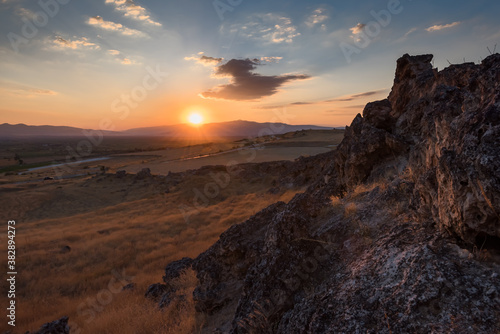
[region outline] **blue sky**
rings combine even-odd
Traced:
[[[396,60],[405,53],[415,54],[430,53],[435,54],[434,65],[440,69],[451,63],[478,62],[489,54],[500,39],[500,2],[491,0],[461,1],[392,0],[388,1],[312,1],[208,0],[159,1],[93,0],[89,1],[63,0],[0,0],[0,122],[14,123],[67,125],[99,129],[106,118],[116,129],[182,123],[191,112],[200,112],[208,123],[241,119],[265,122],[280,119],[292,124],[347,125],[368,101],[386,98],[392,83]]]

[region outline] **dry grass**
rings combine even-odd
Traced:
[[[372,191],[377,187],[382,191],[386,190],[388,186],[388,182],[385,180],[382,181],[369,183],[365,184],[365,183],[360,184],[349,193],[349,198],[353,198],[353,199]]]
[[[355,215],[357,211],[357,207],[356,203],[348,203],[344,205],[344,215],[347,217],[351,217]]]
[[[192,202],[194,187],[202,187],[209,180],[201,178],[193,178],[179,185],[167,194],[149,185],[148,181],[129,184],[124,180],[111,177],[100,181],[74,180],[51,184],[41,184],[35,190],[22,186],[15,192],[0,194],[0,201],[9,200],[10,215],[25,214],[17,223],[17,261],[18,265],[17,288],[18,317],[15,334],[38,329],[41,325],[67,315],[74,328],[81,328],[81,333],[195,333],[204,320],[196,317],[191,295],[196,282],[192,272],[185,275],[179,283],[180,292],[186,294],[186,302],[174,303],[160,312],[156,304],[145,299],[144,294],[149,284],[160,282],[165,266],[172,261],[185,257],[195,257],[212,245],[223,231],[232,225],[243,221],[265,207],[280,200],[289,201],[299,190],[290,190],[277,195],[267,194],[271,180],[264,180],[260,183],[247,183],[243,180],[235,179],[202,209],[187,222],[177,206]],[[120,290],[129,280],[136,284],[135,290]],[[122,282],[116,280],[116,271],[130,278]],[[72,251],[65,253],[61,251],[63,246],[70,246]],[[84,201],[70,201],[81,196],[86,196]],[[10,329],[2,322],[0,332]],[[124,189],[133,189],[131,194],[125,195]],[[2,248],[7,240],[2,239]],[[1,265],[7,265],[3,259]]]

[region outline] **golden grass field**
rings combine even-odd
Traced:
[[[205,207],[201,207],[186,221],[185,216],[179,208],[183,205],[192,206],[195,189],[202,189],[212,179],[207,175],[196,175],[185,177],[177,184],[171,184],[162,177],[138,179],[133,174],[120,179],[113,173],[123,168],[123,161],[119,158],[80,165],[75,172],[99,173],[98,165],[109,167],[108,174],[86,175],[64,180],[41,180],[44,176],[51,175],[50,169],[19,175],[4,176],[0,178],[1,221],[16,220],[16,258],[18,274],[16,283],[17,325],[13,333],[23,333],[36,330],[44,323],[68,316],[74,333],[196,333],[203,323],[203,319],[195,313],[192,292],[196,284],[195,274],[190,270],[176,282],[181,292],[185,292],[186,302],[175,302],[160,311],[156,303],[145,298],[144,293],[150,284],[161,282],[165,266],[172,261],[185,257],[194,258],[213,244],[222,232],[234,224],[241,222],[276,201],[289,201],[300,189],[283,189],[277,194],[269,193],[274,178],[246,179],[235,176]],[[135,166],[142,166],[135,157],[124,157]],[[0,333],[11,329],[3,320],[0,324]],[[134,282],[135,288],[122,291],[122,286]],[[6,233],[1,236],[2,249],[6,249]],[[6,258],[2,257],[2,268],[6,268]],[[189,169],[192,165],[186,164],[184,169]]]

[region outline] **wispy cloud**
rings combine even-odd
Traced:
[[[283,75],[264,76],[253,72],[262,63],[257,59],[232,59],[226,63],[215,68],[215,75],[219,77],[225,77],[230,78],[230,83],[225,85],[220,85],[214,88],[200,94],[201,97],[206,98],[244,101],[247,100],[254,100],[259,98],[273,95],[278,92],[278,88],[290,81],[307,79],[310,76],[301,74],[297,75],[290,74]]]
[[[17,7],[15,10],[16,15],[26,18],[32,21],[36,18],[37,14],[34,12],[26,8],[22,7],[19,7],[15,6]]]
[[[57,36],[56,37],[53,41],[53,45],[55,48],[62,49],[72,49],[70,50],[85,49],[96,50],[100,49],[100,46],[96,44],[89,41],[87,37],[83,37],[79,39],[71,40],[62,38],[64,37]]]
[[[357,24],[357,25],[349,29],[353,35],[357,35],[361,33],[366,26],[366,24],[360,23]]]
[[[28,86],[22,84],[10,82],[0,81],[0,95],[5,95],[23,98],[34,98],[48,96],[54,96],[59,94],[52,90],[48,89],[44,89]]]
[[[282,57],[260,57],[260,61],[271,63],[278,63],[284,58]]]
[[[242,25],[233,26],[232,30],[236,29],[241,37],[258,40],[268,43],[278,44],[283,43],[292,43],[294,39],[300,35],[296,28],[292,23],[291,19],[277,14],[268,13],[266,14],[255,14],[251,16],[248,22]]]
[[[426,28],[426,31],[431,32],[438,31],[451,28],[457,26],[462,23],[459,21],[448,24],[442,25],[436,25]]]
[[[326,100],[314,101],[301,101],[283,104],[282,105],[260,106],[255,107],[255,109],[262,109],[266,110],[269,109],[273,109],[287,107],[299,106],[308,105],[319,105],[330,104],[340,102],[349,102],[353,101],[367,97],[379,94],[387,91],[387,89],[380,89],[382,90],[371,91],[355,94],[344,97]],[[345,108],[362,109],[366,105],[358,104],[359,105],[343,106],[340,108]]]
[[[419,30],[416,28],[412,28],[408,31],[402,36],[396,40],[395,39],[395,43],[399,43],[404,41],[408,39],[409,36]]]
[[[113,4],[116,10],[124,13],[124,17],[129,17],[135,20],[139,21],[155,26],[162,26],[162,24],[152,19],[149,12],[143,7],[137,4],[132,0],[105,0],[105,4]]]
[[[353,27],[349,28],[350,32],[351,30],[351,35],[350,37],[355,41],[360,41],[362,40],[362,36],[361,35],[363,32],[363,30],[366,26],[367,25],[363,23],[359,23]]]
[[[111,49],[113,50],[108,50],[107,53],[112,56],[113,56],[116,61],[124,65],[134,65],[138,64],[138,62],[129,58],[125,57],[120,51]]]
[[[366,97],[372,96],[386,91],[386,89],[381,89],[383,90],[369,91],[365,92],[351,95],[346,97],[332,99],[323,102],[347,102],[355,100]]]
[[[319,8],[315,10],[314,10],[312,14],[309,16],[305,22],[306,25],[311,28],[318,24],[323,22],[329,18],[326,14],[324,9],[320,8]]]
[[[126,36],[139,37],[147,37],[147,34],[135,29],[128,28],[119,23],[104,20],[101,16],[95,16],[89,18],[87,22],[88,24],[105,30],[114,31]]]
[[[214,66],[222,62],[225,59],[221,58],[209,57],[204,55],[204,52],[200,52],[196,55],[195,55],[188,57],[184,57],[185,60],[194,61],[195,61],[199,64],[206,66]]]

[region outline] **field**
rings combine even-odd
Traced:
[[[160,311],[157,303],[143,298],[149,284],[160,282],[165,266],[172,261],[185,257],[195,257],[213,244],[222,232],[232,225],[243,221],[267,206],[278,201],[289,201],[295,194],[304,190],[299,187],[282,187],[274,191],[279,172],[262,175],[252,173],[227,173],[226,167],[215,167],[194,171],[188,171],[206,165],[230,165],[237,163],[295,159],[300,156],[325,152],[341,141],[342,131],[306,131],[273,138],[205,143],[187,146],[159,141],[137,143],[134,147],[130,142],[117,142],[101,147],[93,157],[105,156],[109,159],[71,165],[68,178],[52,179],[57,174],[52,167],[33,171],[5,172],[0,179],[1,221],[16,220],[16,261],[18,274],[16,283],[17,323],[15,333],[24,333],[63,316],[69,316],[74,333],[194,333],[203,323],[203,319],[196,315],[191,295],[197,280],[193,272],[188,272],[177,281],[179,289],[185,292],[185,301],[179,301]],[[16,146],[18,154],[29,162],[43,163],[64,155],[57,149],[36,156],[36,144]],[[134,174],[146,167],[151,169],[153,176]],[[3,146],[4,161],[14,147]],[[2,233],[2,249],[6,249],[7,237]],[[120,170],[127,170],[127,175],[115,174]],[[53,143],[60,148],[67,143]],[[2,267],[6,268],[6,259],[2,259]],[[8,293],[4,284],[2,294]],[[0,334],[9,329],[1,327]]]

